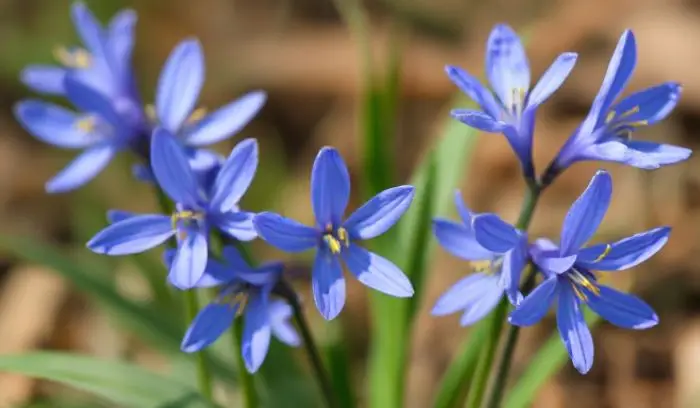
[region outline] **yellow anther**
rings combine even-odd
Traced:
[[[181,220],[200,220],[203,214],[188,210],[183,211],[176,212],[171,215],[171,221],[173,229],[177,229],[177,222]]]
[[[90,116],[86,116],[86,117],[81,118],[75,122],[75,127],[79,130],[83,132],[88,133],[94,131],[96,126],[96,120],[94,117]]]
[[[600,295],[600,290],[597,285],[596,285],[588,279],[584,278],[581,283],[582,286],[597,296]]]
[[[594,263],[602,261],[605,257],[607,257],[610,252],[611,252],[612,248],[610,244],[606,244],[605,250],[592,262]]]
[[[339,254],[341,251],[341,246],[340,242],[336,238],[329,234],[325,234],[323,238],[326,243],[331,251],[332,254]]]
[[[648,125],[648,120],[641,120],[639,121],[631,122],[627,124],[628,126],[635,127],[639,127]]]
[[[229,305],[232,308],[236,308],[235,316],[239,316],[244,313],[249,301],[249,295],[247,291],[243,290],[228,293],[224,296],[218,299],[217,303]]]
[[[144,106],[144,110],[147,118],[150,122],[155,123],[157,122],[157,115],[154,104],[147,104]]]
[[[63,65],[70,68],[88,68],[91,64],[91,54],[84,49],[78,48],[70,50],[64,46],[60,46],[53,49],[54,58]]]
[[[203,107],[198,107],[200,108],[195,109],[188,118],[187,120],[187,124],[193,124],[199,121],[206,116],[207,112],[207,109]]]
[[[610,123],[615,117],[616,116],[616,112],[614,111],[610,111],[607,115],[605,121],[605,123]]]
[[[588,297],[577,287],[575,283],[572,283],[572,287],[576,296],[581,300],[585,302],[588,301]]]
[[[471,262],[471,266],[473,271],[475,272],[486,273],[491,273],[492,271],[492,262],[488,260],[483,260],[485,261],[475,261]]]
[[[342,227],[341,227],[337,230],[337,234],[339,241],[340,241],[347,247],[349,247],[350,242],[349,241],[349,236],[346,229]]]
[[[634,106],[634,107],[620,114],[619,118],[622,119],[630,116],[639,112],[640,111],[640,107],[638,106]]]

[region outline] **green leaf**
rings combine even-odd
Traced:
[[[562,368],[569,362],[569,357],[558,333],[555,331],[532,359],[514,387],[506,396],[504,408],[527,408],[532,406],[532,402],[543,385]],[[588,325],[592,329],[601,322],[600,317],[586,309],[585,314],[585,319]]]
[[[0,236],[0,250],[30,262],[47,266],[51,268],[73,284],[80,290],[88,295],[108,312],[119,320],[117,321],[145,341],[164,352],[181,353],[179,347],[184,328],[180,320],[147,305],[139,303],[126,298],[117,292],[110,276],[100,269],[105,263],[93,264],[82,258],[84,250],[73,250],[72,257],[65,256],[61,250],[39,240],[18,236]],[[229,360],[217,354],[215,358],[208,357],[216,374],[230,382],[235,375],[230,367]]]
[[[141,367],[121,362],[96,359],[92,357],[72,354],[51,352],[37,352],[28,354],[12,356],[0,356],[0,372],[10,372],[22,374],[32,377],[62,383],[90,393],[123,407],[136,408],[213,408],[217,406],[208,402],[190,385],[148,371]]]

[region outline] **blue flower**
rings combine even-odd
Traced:
[[[122,97],[135,98],[136,92],[131,65],[131,57],[134,41],[134,28],[137,18],[136,13],[131,10],[121,11],[114,17],[107,28],[103,28],[83,2],[74,3],[71,9],[71,16],[80,38],[86,48],[78,47],[60,47],[55,49],[54,54],[61,66],[43,65],[32,65],[22,71],[21,80],[35,91],[46,94],[65,95],[66,91],[64,81],[65,77],[70,74],[76,79],[111,99]]]
[[[263,362],[268,352],[271,334],[287,345],[298,346],[301,342],[297,333],[289,321],[292,314],[292,308],[284,301],[271,299],[271,292],[281,276],[284,266],[280,263],[269,263],[258,268],[251,268],[234,247],[225,247],[222,252],[225,264],[209,259],[206,270],[198,282],[197,287],[221,287],[218,296],[208,305],[202,309],[192,322],[183,339],[181,346],[182,351],[189,353],[195,352],[207,347],[216,341],[231,325],[236,317],[244,315],[244,325],[241,343],[241,351],[246,368],[251,373],[256,372]],[[165,252],[166,264],[171,263],[176,256],[172,249]]]
[[[582,373],[588,372],[593,364],[594,350],[592,338],[582,313],[582,304],[587,304],[592,310],[611,323],[623,328],[644,329],[654,326],[658,323],[658,317],[651,307],[635,296],[625,294],[599,283],[593,271],[617,271],[630,268],[648,259],[662,248],[667,241],[670,231],[668,227],[657,228],[631,236],[610,244],[601,244],[581,248],[594,234],[601,222],[609,205],[612,192],[612,182],[608,173],[600,170],[594,177],[585,191],[574,203],[565,218],[558,247],[548,240],[537,240],[530,251],[533,261],[547,278],[520,303],[509,319],[513,325],[526,326],[534,324],[543,318],[557,297],[557,322],[560,335],[577,370]]]
[[[632,140],[632,133],[639,128],[653,124],[667,117],[676,105],[680,97],[681,87],[678,83],[668,82],[648,88],[630,95],[613,105],[630,78],[636,63],[636,42],[632,31],[627,30],[622,35],[613,54],[601,87],[586,118],[560,151],[546,178],[551,179],[559,172],[575,162],[585,160],[599,160],[620,163],[643,169],[654,169],[688,159],[692,151],[682,147],[646,141]]]
[[[20,124],[31,134],[43,141],[52,145],[69,149],[84,149],[83,153],[45,185],[47,192],[54,193],[70,191],[81,186],[99,174],[119,151],[131,148],[135,135],[133,129],[125,122],[122,114],[116,110],[111,100],[96,90],[68,75],[64,80],[66,95],[72,103],[81,112],[76,112],[54,104],[34,99],[24,100],[17,103],[14,108],[15,115]]]
[[[486,61],[486,74],[494,93],[483,86],[478,80],[460,68],[453,66],[446,66],[447,75],[460,89],[480,106],[481,111],[469,109],[458,109],[451,112],[453,117],[470,126],[486,132],[495,133],[503,133],[520,160],[525,176],[534,179],[534,170],[532,160],[532,150],[535,115],[538,106],[548,99],[562,84],[574,67],[577,57],[576,53],[564,53],[558,56],[533,89],[530,91],[530,74],[529,65],[523,45],[514,31],[507,25],[499,24],[494,27],[487,42]]]
[[[218,173],[210,189],[203,187],[191,168],[179,143],[167,130],[159,128],[154,132],[151,149],[151,161],[154,175],[160,187],[176,204],[176,212],[171,215],[150,214],[146,215],[137,215],[121,212],[110,214],[112,224],[100,232],[88,242],[87,246],[95,252],[110,255],[122,255],[139,253],[159,245],[174,235],[178,241],[177,253],[170,269],[168,280],[176,287],[183,289],[194,288],[204,272],[208,257],[208,239],[211,228],[215,228],[230,236],[243,241],[252,240],[257,236],[252,224],[253,214],[239,210],[238,203],[251,183],[257,167],[258,159],[257,142],[253,139],[244,140],[235,147]]]
[[[465,260],[472,262],[472,268],[476,272],[460,280],[439,298],[432,310],[432,314],[440,316],[460,311],[464,312],[460,322],[464,326],[472,324],[486,316],[500,301],[505,292],[511,303],[517,304],[523,299],[518,287],[522,270],[527,262],[527,236],[506,223],[493,214],[474,214],[464,205],[459,192],[455,193],[455,203],[462,222],[458,223],[449,220],[437,218],[433,223],[433,231],[440,245],[450,253]]]
[[[203,54],[200,43],[196,40],[190,39],[182,42],[172,51],[162,71],[157,85],[155,106],[153,114],[158,124],[180,139],[187,146],[197,147],[212,144],[230,137],[249,123],[262,107],[266,99],[265,93],[261,91],[251,92],[209,114],[202,108],[194,110],[204,81],[205,71]]]
[[[364,285],[392,296],[409,298],[414,292],[411,283],[399,268],[388,260],[357,245],[354,241],[374,238],[382,234],[395,224],[408,208],[414,196],[414,188],[410,186],[400,186],[383,191],[371,199],[343,221],[350,194],[350,180],[347,168],[338,151],[330,147],[323,147],[317,155],[311,175],[311,200],[317,224],[312,228],[277,214],[266,212],[258,214],[253,221],[260,237],[275,247],[288,252],[300,252],[313,248],[317,249],[312,275],[312,287],[315,303],[321,314],[328,320],[335,318],[343,308],[345,301],[345,286],[340,259],[344,260],[349,270]]]

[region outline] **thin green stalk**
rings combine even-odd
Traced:
[[[480,324],[490,326],[490,334],[487,341],[481,345],[481,356],[475,374],[472,379],[466,407],[471,408],[477,408],[481,406],[490,375],[491,370],[501,335],[508,309],[508,302],[504,299],[499,304],[488,319]],[[541,189],[536,182],[528,182],[528,188],[521,208],[520,215],[516,223],[516,227],[521,230],[527,230],[532,219],[533,214],[538,201]],[[488,399],[490,401],[494,399],[492,390]],[[503,365],[503,355],[499,360]]]
[[[201,394],[209,400],[213,400],[213,390],[212,379],[206,359],[205,354],[201,352],[195,353],[198,385]],[[189,325],[197,315],[199,311],[199,303],[196,290],[189,290],[184,292],[186,324]]]
[[[248,408],[255,408],[259,406],[259,402],[255,388],[253,376],[247,371],[241,352],[241,342],[243,331],[243,320],[239,318],[234,321],[234,332],[232,337],[233,343],[233,350],[239,377],[239,386],[242,392],[243,407]]]
[[[337,401],[332,383],[323,364],[319,350],[315,343],[314,339],[311,333],[310,328],[303,314],[302,308],[296,296],[292,294],[292,296],[286,296],[292,308],[295,322],[301,333],[304,345],[310,362],[320,386],[327,406],[333,408],[340,406]],[[282,286],[286,286],[285,282]]]

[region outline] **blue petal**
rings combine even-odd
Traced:
[[[617,97],[623,90],[630,78],[636,64],[636,40],[631,30],[626,30],[621,36],[611,59],[600,89],[593,104],[599,106],[601,115],[597,121],[600,126],[605,119],[609,108]]]
[[[171,222],[170,217],[161,215],[138,215],[110,225],[94,236],[87,244],[88,248],[97,253],[109,255],[125,255],[139,253],[145,251],[163,243],[174,234]]]
[[[648,88],[630,95],[611,108],[609,115],[606,119],[606,125],[613,131],[616,125],[625,124],[638,124],[643,121],[645,125],[651,125],[667,117],[670,112],[674,109],[680,99],[681,87],[678,83],[672,82],[669,82]]]
[[[81,117],[76,113],[52,104],[37,100],[24,100],[17,103],[14,108],[15,117],[28,132],[42,141],[58,147],[75,149],[89,147],[103,136],[92,132],[86,132],[76,125]]]
[[[577,254],[566,256],[561,256],[560,249],[556,249],[552,250],[535,250],[531,251],[532,260],[539,268],[547,274],[560,274],[566,272],[573,266],[577,259]]]
[[[197,101],[204,79],[204,59],[199,41],[192,39],[184,41],[177,45],[168,58],[158,80],[156,96],[156,112],[161,125],[173,133],[177,134],[183,123],[190,115]]]
[[[612,190],[612,180],[610,176],[606,171],[600,170],[594,176],[586,189],[578,199],[573,203],[566,216],[563,224],[561,236],[561,256],[566,257],[575,254],[579,249],[583,245],[592,237],[604,217],[611,200]]]
[[[346,295],[345,281],[342,275],[342,268],[338,258],[325,250],[319,249],[316,255],[312,273],[312,289],[315,303],[322,316],[327,320],[332,320],[338,315],[344,306]]]
[[[407,277],[398,267],[388,260],[357,245],[351,243],[348,248],[343,251],[342,255],[351,273],[355,275],[358,280],[365,285],[388,295],[398,297],[409,297],[413,296],[414,292],[413,286]]]
[[[451,81],[463,92],[483,109],[485,113],[494,118],[500,117],[502,109],[494,98],[493,94],[487,89],[475,78],[459,67],[447,65],[444,69]]]
[[[261,295],[253,297],[247,309],[242,337],[241,351],[246,368],[250,373],[256,372],[266,357],[269,347],[271,331],[268,316],[268,297],[266,293],[262,293]]]
[[[208,346],[218,339],[231,325],[237,312],[237,307],[227,304],[211,303],[201,310],[188,329],[181,344],[181,351],[189,353],[196,352]]]
[[[120,210],[107,210],[107,219],[110,224],[126,220],[133,217],[139,215],[132,212]]]
[[[649,141],[632,140],[628,141],[609,141],[591,146],[587,149],[581,155],[583,159],[607,161],[620,163],[643,169],[651,170],[659,168],[663,166],[677,163],[688,159],[692,153],[692,150],[685,148],[672,145],[655,143]]]
[[[256,91],[247,94],[235,101],[215,111],[196,123],[186,130],[184,140],[187,145],[198,146],[212,144],[226,139],[237,133],[251,121],[263,106],[266,100],[266,94],[261,91]]]
[[[182,290],[186,290],[195,287],[197,283],[203,275],[207,265],[208,257],[208,247],[206,235],[200,231],[194,230],[188,232],[184,239],[179,242],[177,252],[170,269],[168,276],[168,281],[174,286]]]
[[[295,347],[301,345],[301,340],[293,325],[289,321],[292,315],[292,309],[285,301],[280,300],[269,301],[268,308],[268,316],[273,335],[279,340],[287,345]]]
[[[253,224],[254,213],[239,211],[232,211],[225,213],[217,214],[212,217],[212,223],[214,223],[219,230],[230,236],[235,238],[240,241],[250,241],[256,238],[258,235]]]
[[[583,249],[579,254],[577,263],[588,269],[609,271],[614,270],[624,270],[635,266],[648,259],[661,249],[667,242],[670,231],[670,227],[661,227],[653,229],[625,238],[610,245],[602,244]]]
[[[381,235],[394,225],[406,211],[409,207],[414,197],[415,188],[411,186],[400,186],[385,190],[375,196],[354,212],[343,224],[352,239],[370,239]]]
[[[507,223],[495,214],[486,213],[475,216],[473,220],[473,226],[476,239],[483,248],[496,253],[505,253],[521,243],[521,234],[511,225]]]
[[[593,340],[590,332],[583,317],[579,301],[573,293],[569,285],[561,284],[559,292],[559,297],[557,313],[557,323],[561,339],[562,339],[574,366],[580,373],[584,374],[588,372],[592,366],[594,358],[594,349]]]
[[[280,262],[269,262],[255,269],[248,269],[248,270],[241,268],[235,270],[235,274],[237,278],[252,285],[260,287],[273,287],[279,280],[284,269],[284,264]]]
[[[433,232],[438,241],[441,246],[453,255],[469,261],[488,260],[492,258],[494,254],[484,248],[476,241],[473,230],[462,225],[448,220],[436,218],[433,222]]]
[[[324,147],[319,152],[314,163],[311,176],[311,192],[313,209],[319,228],[325,228],[330,224],[335,227],[340,224],[348,202],[350,193],[350,179],[346,165],[338,151],[331,147]]]
[[[453,118],[467,125],[482,131],[492,133],[502,133],[508,124],[493,117],[483,112],[470,109],[455,109],[450,112],[450,114]]]
[[[96,114],[110,125],[112,132],[116,135],[121,135],[124,127],[123,125],[124,121],[121,115],[115,110],[115,106],[112,101],[105,95],[82,81],[72,73],[65,76],[64,84],[66,96],[75,107],[82,111]]]
[[[253,220],[254,226],[261,238],[271,245],[286,252],[299,252],[304,251],[316,246],[319,242],[319,234],[315,229],[274,213],[264,212],[256,215]]]
[[[523,270],[527,266],[528,260],[527,240],[526,237],[522,237],[520,243],[504,255],[500,274],[501,278],[501,285],[504,289],[507,295],[509,300],[512,304],[517,306],[522,300],[522,295],[519,289],[521,275]]]
[[[528,91],[530,84],[530,76],[529,65],[524,48],[518,36],[508,25],[498,24],[493,29],[487,42],[486,59],[486,74],[495,93],[504,105],[513,100],[513,93],[518,90]]]
[[[256,139],[246,139],[235,146],[219,172],[214,183],[211,194],[210,207],[219,212],[226,212],[232,210],[240,200],[250,186],[255,175],[258,164],[258,145]]]
[[[630,329],[646,329],[654,326],[658,324],[659,320],[658,316],[650,306],[640,299],[634,296],[622,293],[605,285],[599,285],[600,294],[596,295],[587,291],[588,302],[587,305],[599,315],[611,323],[619,327]]]
[[[84,43],[91,53],[96,54],[96,57],[101,58],[103,57],[103,48],[104,32],[100,24],[84,3],[78,2],[73,4],[71,10],[71,14],[74,24],[83,43]]]
[[[177,203],[193,208],[199,208],[200,200],[199,187],[195,176],[189,164],[188,159],[178,141],[174,138],[172,134],[163,128],[156,128],[152,136],[151,149],[151,166],[159,185],[170,198]]]
[[[530,326],[535,324],[542,320],[547,313],[558,292],[559,286],[559,277],[553,277],[545,280],[540,284],[526,297],[522,301],[510,315],[508,319],[511,324],[518,326]]]
[[[234,272],[228,265],[225,265],[213,259],[209,258],[206,264],[205,271],[197,282],[193,287],[200,288],[209,288],[218,287],[230,284],[236,279]],[[175,258],[177,251],[173,249],[169,249],[168,251],[172,251],[172,258],[169,266]]]
[[[116,15],[111,21],[108,28],[108,33],[107,46],[111,54],[112,60],[115,70],[115,75],[122,81],[127,81],[131,70],[131,57],[134,44],[134,30],[137,20],[137,14],[132,10],[123,10]]]
[[[451,287],[438,299],[431,312],[432,315],[438,316],[450,314],[459,311],[465,311],[460,322],[463,326],[471,324],[481,319],[489,313],[502,297],[503,291],[499,284],[498,276],[480,273],[476,273],[463,278]]]
[[[538,106],[548,99],[551,95],[559,89],[574,67],[578,55],[575,53],[567,52],[558,56],[552,64],[540,79],[528,96],[527,108],[532,109]]]
[[[45,188],[48,193],[60,193],[75,189],[81,186],[92,179],[105,168],[114,156],[116,152],[116,148],[108,144],[101,144],[87,149],[75,159],[65,168],[50,180],[46,184]]]
[[[24,69],[21,73],[21,81],[33,90],[45,94],[60,95],[65,92],[63,84],[64,79],[67,72],[65,68],[55,66],[33,65]]]

